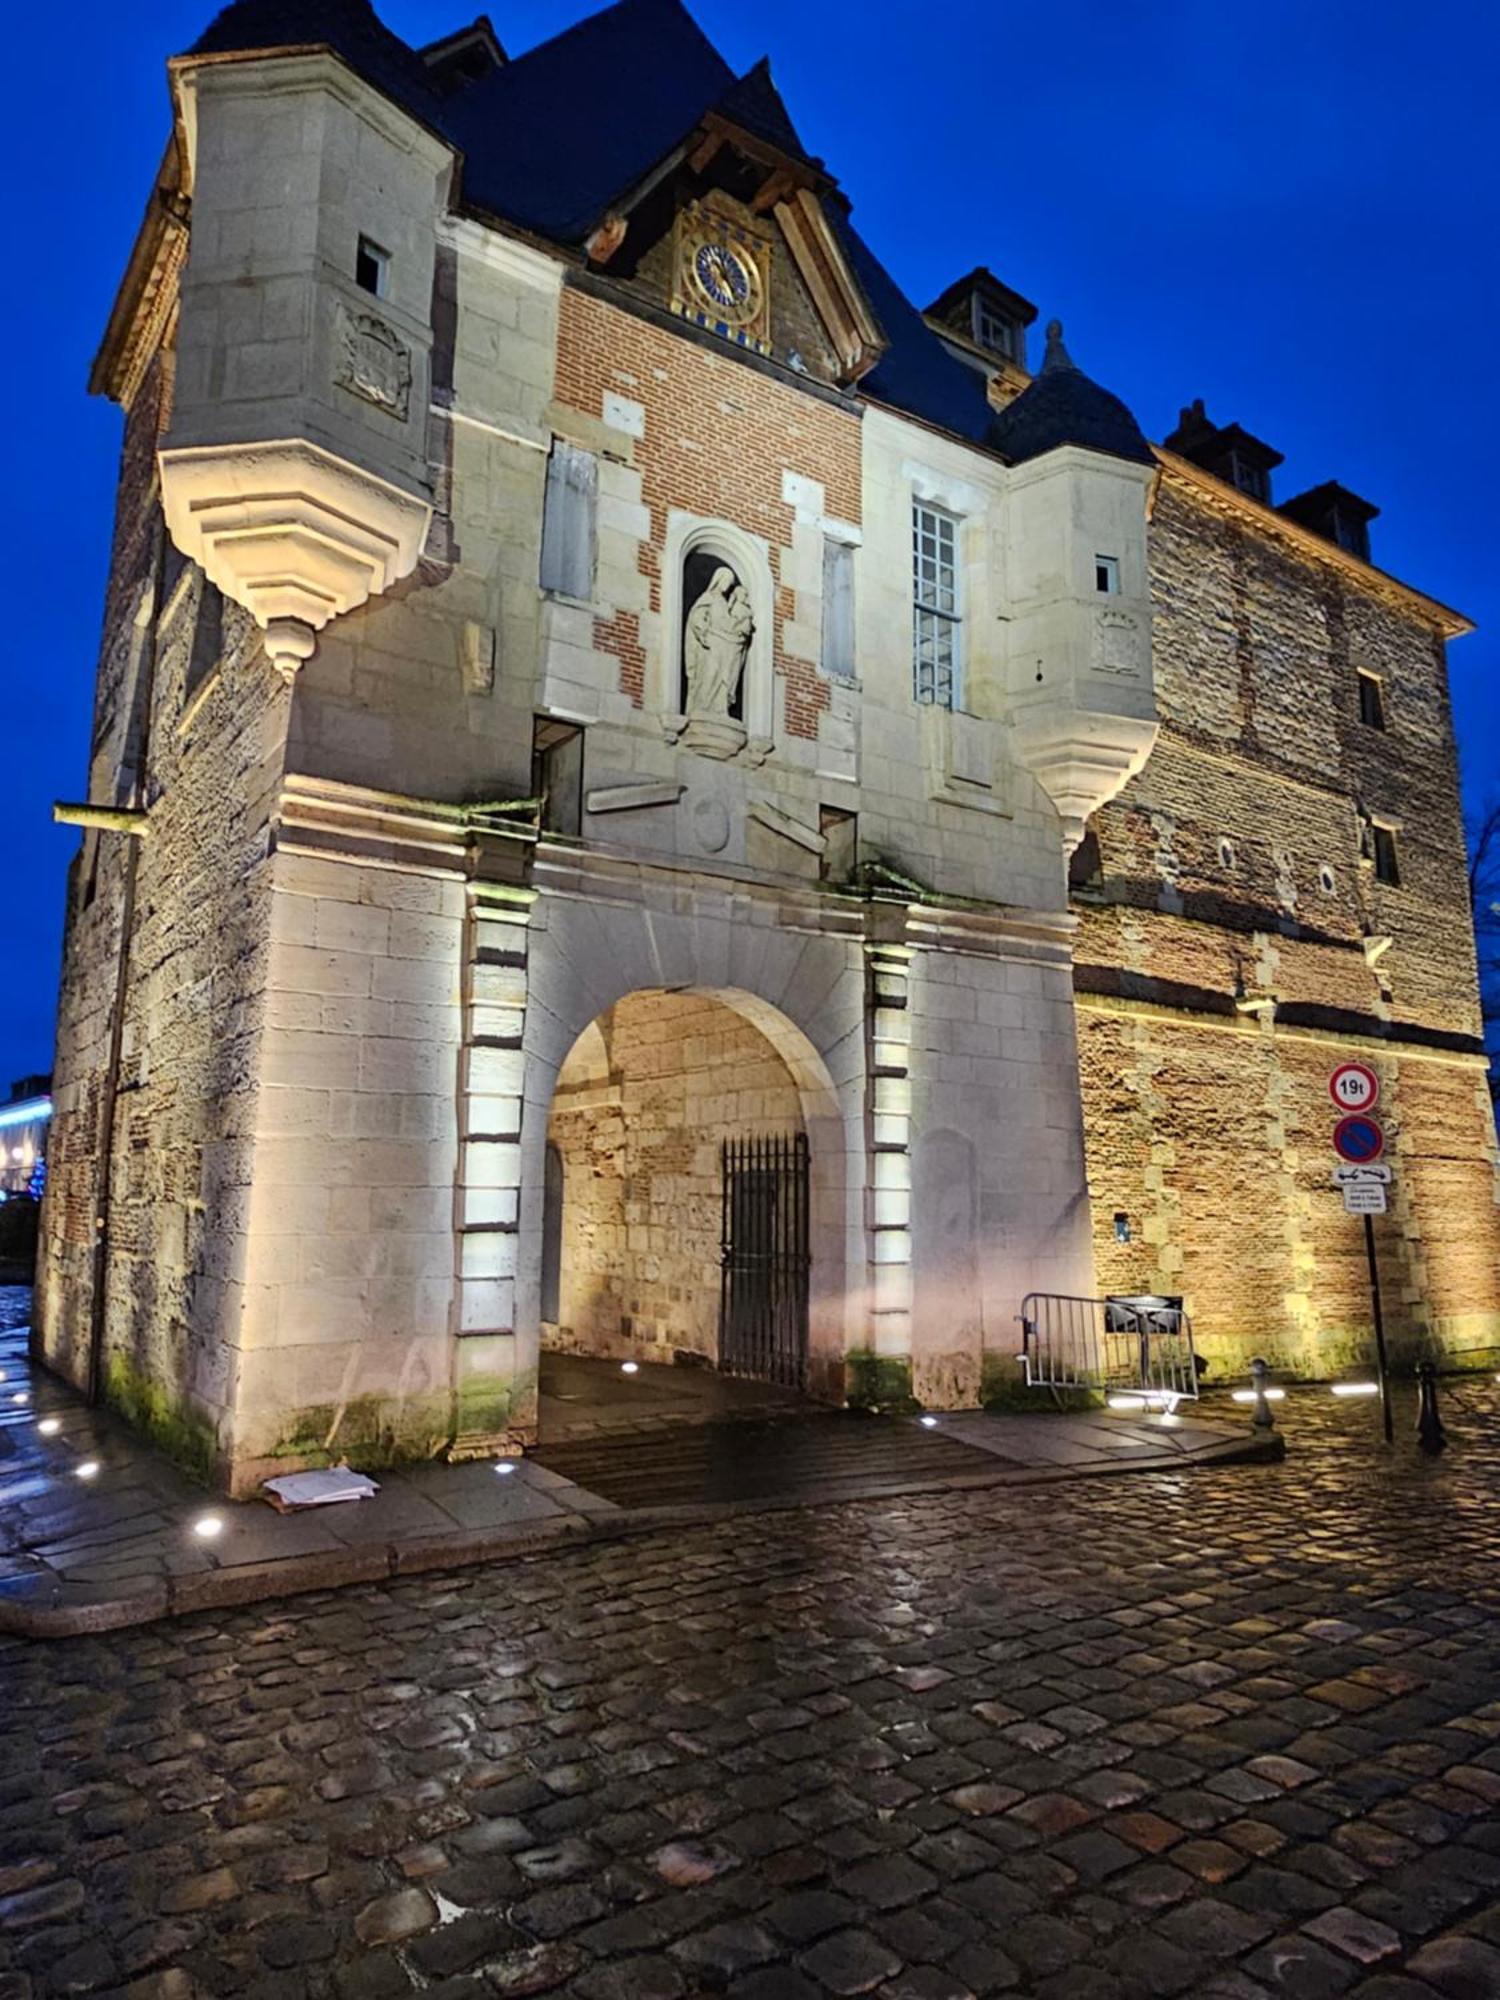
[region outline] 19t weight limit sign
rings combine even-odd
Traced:
[[[1361,1062],[1346,1062],[1336,1067],[1330,1076],[1328,1085],[1330,1097],[1340,1111],[1347,1114],[1373,1111],[1380,1099],[1380,1081],[1373,1069]]]

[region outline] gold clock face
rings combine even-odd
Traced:
[[[719,237],[689,243],[686,274],[689,286],[707,315],[733,327],[746,326],[756,320],[762,309],[764,286],[758,265],[746,247]]]

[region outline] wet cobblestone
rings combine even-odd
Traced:
[[[1364,2000],[1500,1997],[1500,1596],[1493,1512],[1500,1471],[1500,1384],[1444,1391],[1451,1449],[1436,1462],[1417,1455],[1404,1408],[1389,1456],[1372,1407],[1299,1392],[1277,1409],[1294,1447],[1286,1464],[878,1501],[730,1521],[498,1568],[348,1590],[94,1639],[0,1646],[0,2000],[101,1993],[141,2000],[386,2000],[566,1994],[584,2000],[873,1994],[884,2000],[1035,1994],[1039,2000],[1354,1995]]]

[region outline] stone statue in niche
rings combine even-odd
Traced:
[[[734,756],[746,743],[744,674],[756,625],[748,592],[734,568],[711,551],[694,550],[684,563],[681,697],[684,711],[669,734],[679,735],[684,747],[721,759]]]
[[[743,675],[754,624],[747,593],[729,565],[717,565],[708,585],[689,608],[684,637],[684,666],[686,686],[686,711],[689,716],[720,717],[738,716]]]

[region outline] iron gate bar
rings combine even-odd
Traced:
[[[720,1364],[723,1372],[804,1389],[807,1371],[809,1246],[809,1152],[805,1133],[729,1139],[722,1142]]]

